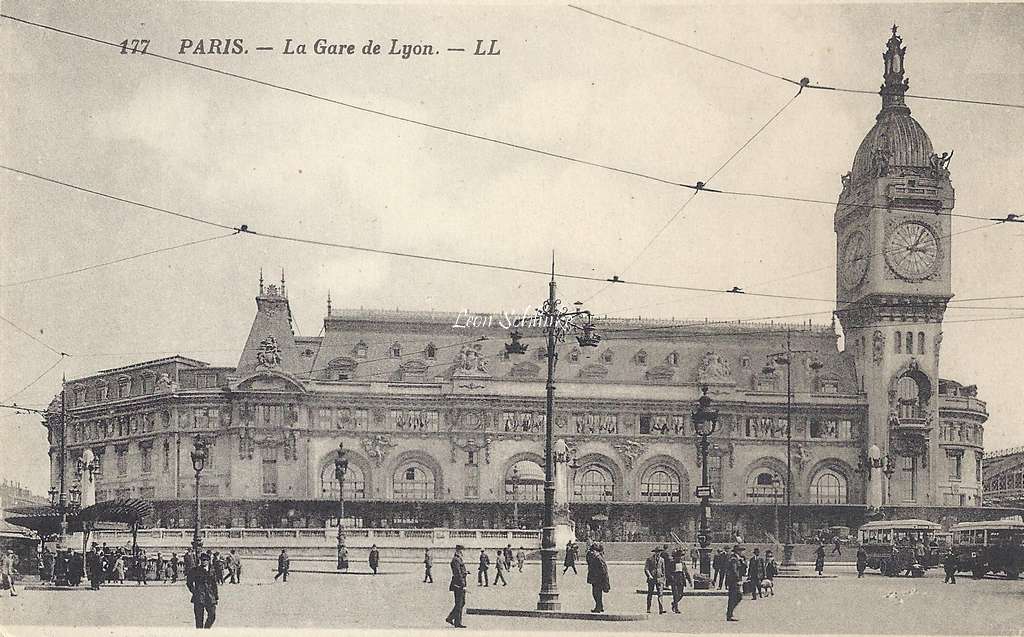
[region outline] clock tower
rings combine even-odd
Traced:
[[[903,98],[910,85],[904,74],[905,48],[894,24],[883,55],[884,69],[880,110],[875,123],[858,148],[851,171],[844,176],[834,221],[837,243],[837,313],[843,328],[846,350],[854,356],[862,391],[868,400],[867,447],[877,446],[890,472],[881,487],[882,501],[870,505],[939,505],[938,411],[939,357],[942,318],[951,294],[950,269],[950,213],[955,203],[948,168],[952,153],[935,154],[929,136],[913,117]]]

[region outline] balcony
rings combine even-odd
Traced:
[[[939,407],[940,411],[953,410],[967,412],[987,418],[988,414],[987,409],[987,403],[974,397],[939,395]]]

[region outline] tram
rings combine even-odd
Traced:
[[[997,520],[999,521],[964,522],[953,525],[953,546],[958,558],[959,566],[958,570],[972,573],[974,577],[980,579],[988,573],[1002,573],[1009,579],[1017,579],[1024,570],[1024,522],[1013,520]]]
[[[867,555],[867,567],[877,569],[885,576],[895,576],[906,574],[915,577],[923,576],[927,569],[938,564],[941,559],[936,548],[935,535],[943,530],[940,525],[926,520],[908,519],[907,520],[879,521],[866,523],[858,531],[859,542]]]

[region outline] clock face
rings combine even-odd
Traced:
[[[900,224],[891,233],[885,254],[886,260],[894,272],[902,278],[910,280],[921,280],[933,273],[938,263],[939,248],[936,233],[925,223],[911,221]]]
[[[840,257],[840,272],[842,281],[847,288],[851,288],[861,283],[866,273],[868,266],[867,240],[863,232],[854,230],[846,239],[843,244]]]

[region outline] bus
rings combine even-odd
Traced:
[[[954,524],[953,531],[954,550],[957,554],[959,566],[958,570],[972,573],[974,577],[980,579],[988,573],[1002,573],[1009,579],[1017,579],[1024,570],[1024,522],[1013,520],[997,520],[999,521],[965,522]]]
[[[940,525],[926,520],[909,519],[903,520],[869,522],[863,525],[858,532],[859,543],[867,555],[867,567],[877,569],[885,576],[897,576],[903,574],[919,577],[930,567],[938,564],[941,559],[934,542],[935,536],[943,530]]]

